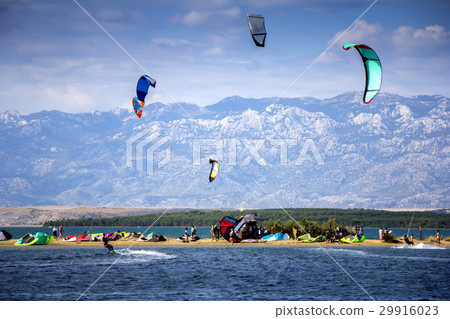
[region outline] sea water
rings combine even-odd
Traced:
[[[0,275],[1,281],[0,300],[219,300],[440,300],[450,300],[450,287],[447,282],[450,277],[450,248],[421,244],[413,248],[406,246],[371,246],[329,245],[270,246],[260,243],[223,246],[163,246],[153,247],[119,246],[116,253],[110,254],[103,246],[50,246],[0,247]]]

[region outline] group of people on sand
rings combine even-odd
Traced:
[[[58,234],[58,230],[56,226],[53,226],[52,232],[52,236],[56,239],[57,238],[63,237],[63,226],[62,224],[59,228],[59,237]]]
[[[386,228],[384,230],[382,229],[384,228],[380,227],[379,232],[379,239],[381,242],[386,234],[390,234],[393,233]],[[412,245],[416,244],[414,242],[414,234],[411,234],[409,237],[406,235],[403,236],[404,241],[408,244]],[[436,245],[440,245],[441,243],[441,237],[439,229],[438,229],[435,235],[435,241]],[[422,235],[421,230],[422,232],[421,226],[420,229],[420,238]]]
[[[389,231],[387,227],[383,230],[383,229],[381,226],[378,232],[379,234],[379,240],[382,241],[385,234],[389,234],[392,232],[390,231]]]
[[[242,233],[242,235],[245,235],[244,239],[245,238],[259,239],[264,236],[266,235],[266,229],[262,226],[258,227],[254,226],[250,227],[246,230],[246,234]],[[221,232],[220,229],[221,228],[216,225],[212,225],[210,230],[211,234],[211,241],[215,241],[218,242],[221,236]],[[229,240],[233,245],[235,237],[239,234],[236,234],[232,229],[230,232],[230,236]]]
[[[186,226],[185,231],[184,237],[186,239],[184,240],[187,244],[189,242],[189,238],[194,239],[196,238],[197,234],[197,226],[192,225],[191,228],[191,235],[189,236],[188,228]]]

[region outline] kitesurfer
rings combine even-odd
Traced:
[[[411,234],[410,238],[409,239],[411,243],[411,245],[414,245],[414,234]]]
[[[440,246],[441,240],[440,234],[439,230],[437,230],[436,237],[436,244]]]
[[[114,249],[112,245],[108,244],[108,239],[103,232],[103,235],[102,240],[104,245],[111,253],[114,252]]]

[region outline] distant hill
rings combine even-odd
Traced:
[[[26,115],[10,112],[0,113],[0,206],[54,205],[103,206],[112,207],[175,206],[210,208],[288,207],[385,208],[417,207],[422,208],[450,208],[450,140],[448,98],[439,95],[406,97],[381,92],[369,105],[361,104],[362,92],[350,92],[329,99],[303,98],[285,98],[272,105],[273,99],[247,99],[235,96],[203,108],[192,104],[146,105],[142,119],[137,118],[131,110],[70,114],[57,111],[47,111]],[[219,177],[211,184],[208,180],[210,155],[221,162]]]

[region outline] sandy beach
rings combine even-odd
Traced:
[[[161,242],[149,242],[139,241],[135,239],[121,239],[108,242],[114,246],[172,246],[176,245],[183,246],[231,246],[231,243],[221,239],[217,242],[210,239],[202,239],[195,241],[191,241],[187,243],[171,238]],[[293,240],[281,241],[270,241],[258,243],[250,243],[246,242],[236,243],[232,246],[260,246],[264,245],[271,246],[292,246],[290,245],[310,247],[311,246],[340,246],[344,247],[351,246],[381,246],[406,245],[403,241],[396,243],[385,243],[378,240],[371,239],[367,239],[361,243],[343,244],[345,243],[301,243]],[[71,242],[65,242],[60,239],[56,239],[46,246],[57,246],[74,247],[101,246],[104,244],[100,241],[82,242],[81,243]],[[19,248],[21,247],[13,245],[18,241],[14,239],[12,240],[4,241],[0,241],[0,247],[13,246]],[[416,241],[416,245],[422,242],[427,245],[435,245],[435,244],[422,241]],[[442,242],[441,247],[450,246],[450,242]]]

